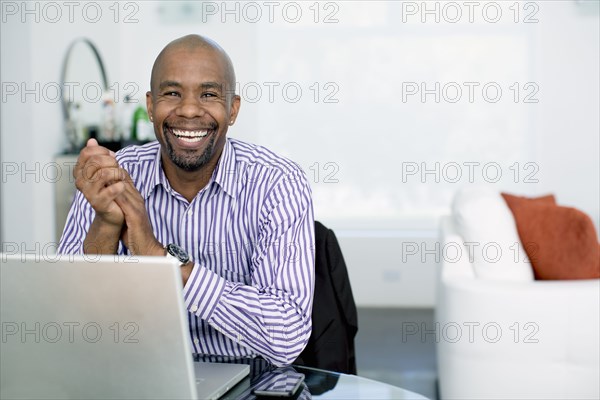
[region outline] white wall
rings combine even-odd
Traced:
[[[31,210],[40,209],[41,205],[35,204],[32,185],[25,185],[16,180],[5,179],[4,171],[9,167],[4,164],[9,161],[18,162],[30,162],[35,159],[32,146],[27,150],[25,135],[32,132],[32,119],[27,117],[32,114],[33,105],[29,103],[22,103],[18,101],[6,101],[2,100],[0,114],[0,155],[2,162],[1,200],[2,211],[0,215],[1,219],[2,240],[18,242],[24,241],[32,243],[35,239],[31,225],[33,221],[27,217]],[[0,63],[0,82],[19,82],[28,81],[31,76],[31,27],[23,24],[14,24],[10,25],[4,23],[0,25],[1,52]],[[14,215],[21,214],[22,223],[16,218],[10,218],[9,211]],[[8,40],[12,37],[19,37],[20,41]],[[16,63],[9,55],[16,57],[20,61]],[[47,217],[47,223],[53,223]],[[2,93],[6,90],[3,86]]]
[[[555,192],[560,203],[580,208],[593,218],[597,228],[600,223],[600,94],[600,34],[597,7],[574,7],[567,4],[544,14],[545,23],[540,25],[541,31],[537,39],[539,48],[535,63],[537,78],[548,93],[543,97],[548,100],[540,104],[536,117],[538,126],[536,143],[540,161],[540,174],[542,191]]]
[[[319,161],[321,177],[313,181],[317,218],[336,230],[344,251],[359,305],[386,306],[433,306],[435,256],[402,257],[402,243],[422,243],[428,249],[436,245],[437,216],[447,212],[452,193],[462,185],[413,182],[402,185],[399,166],[402,161],[463,161],[471,159],[536,162],[539,167],[537,184],[501,182],[496,188],[527,194],[554,192],[560,203],[583,209],[598,224],[600,213],[599,116],[599,21],[597,8],[588,8],[570,0],[538,3],[538,23],[528,26],[504,20],[499,24],[402,23],[398,20],[403,2],[339,2],[338,25],[312,24],[309,19],[291,26],[280,19],[274,23],[220,23],[218,14],[203,22],[199,2],[183,13],[164,2],[137,2],[136,23],[122,23],[127,10],[121,8],[120,23],[113,23],[112,2],[101,2],[106,17],[92,25],[76,14],[73,23],[48,23],[9,17],[1,26],[2,82],[58,82],[63,54],[73,38],[85,35],[95,42],[104,58],[111,83],[123,88],[128,81],[138,84],[140,99],[148,88],[151,64],[159,50],[170,40],[193,31],[216,39],[232,56],[240,83],[274,81],[300,81],[308,96],[310,83],[333,81],[339,85],[339,103],[263,101],[244,104],[231,136],[264,144],[298,161],[312,178],[311,166]],[[13,96],[1,103],[2,209],[2,240],[31,249],[54,241],[53,184],[33,176],[5,175],[9,163],[43,166],[65,148],[60,104]],[[486,104],[463,105],[405,104],[398,101],[400,81],[422,79],[490,80],[491,63],[505,71],[501,78],[537,82],[540,88],[538,105],[504,105],[501,113]],[[337,184],[323,182],[323,163],[330,161],[338,163]],[[495,119],[482,117],[492,112]],[[475,150],[465,151],[465,143]]]
[[[2,222],[4,242],[16,243],[24,251],[45,248],[49,251],[55,249],[52,243],[56,241],[54,230],[54,191],[55,169],[50,167],[54,157],[65,149],[66,143],[62,113],[60,102],[54,100],[54,92],[44,92],[44,88],[59,84],[63,59],[69,45],[76,37],[85,36],[95,42],[102,54],[109,74],[118,75],[119,56],[118,49],[114,44],[118,42],[118,35],[109,20],[104,19],[95,24],[86,22],[83,18],[74,18],[73,24],[68,22],[67,7],[62,10],[64,23],[53,23],[43,18],[43,14],[53,19],[55,14],[44,14],[41,2],[36,2],[39,12],[39,22],[35,22],[35,14],[10,16],[4,14],[6,2],[2,2],[3,17],[1,41],[2,61],[2,84],[17,83],[21,90],[15,95],[8,95],[2,102],[2,187],[3,203]],[[33,93],[22,96],[21,84]],[[14,175],[12,167],[16,162],[18,170]],[[29,10],[35,10],[33,3],[28,3]],[[61,170],[61,174],[67,174],[69,170]],[[17,3],[20,10],[22,3]]]

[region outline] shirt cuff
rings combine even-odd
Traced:
[[[208,269],[197,264],[196,262],[183,290],[184,296],[184,302],[187,310],[203,320],[208,320],[214,311],[222,296],[226,285],[226,280]]]

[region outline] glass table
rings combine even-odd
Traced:
[[[273,380],[280,376],[300,373],[304,375],[304,382],[298,391],[290,398],[299,400],[318,399],[361,399],[428,400],[424,396],[395,386],[354,375],[345,374],[302,366],[295,366],[280,368],[275,367],[262,358],[241,358],[195,355],[194,360],[199,361],[237,363],[250,365],[250,374],[223,396],[219,400],[252,400],[257,398],[253,393],[254,388],[260,388],[262,383]]]

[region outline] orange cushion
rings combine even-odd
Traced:
[[[519,236],[532,265],[536,279],[543,280],[593,279],[600,278],[600,244],[592,221],[585,213],[573,208],[559,206],[555,204],[554,196],[550,195],[539,198],[527,198],[501,193],[514,215]]]
[[[550,194],[544,196],[532,198],[530,197],[518,196],[505,193],[502,193],[502,195],[511,210],[515,207],[521,206],[525,204],[528,205],[557,205],[554,195]]]

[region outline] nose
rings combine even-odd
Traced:
[[[201,100],[192,96],[183,96],[181,101],[176,109],[177,115],[182,117],[189,118],[194,118],[203,116],[205,114],[205,110]]]

